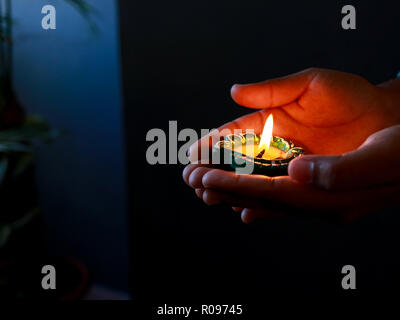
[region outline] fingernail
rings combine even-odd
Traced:
[[[233,95],[235,91],[239,86],[240,88],[240,84],[234,84],[231,88],[231,95]]]
[[[337,161],[338,157],[334,156],[336,157],[325,157],[324,160],[320,161],[316,161],[314,165],[314,170],[313,179],[312,183],[324,189],[329,190],[331,189],[334,181],[334,173],[333,166]]]
[[[314,161],[308,159],[304,159],[300,158],[294,161],[290,162],[288,170],[289,176],[294,179],[300,182],[305,183],[312,183],[314,178],[314,170],[315,166]]]
[[[290,176],[294,179],[303,183],[311,184],[324,189],[328,190],[332,187],[334,179],[334,170],[332,170],[333,166],[338,160],[338,156],[328,156],[321,158],[314,157],[304,158],[300,158],[290,163],[288,171]]]

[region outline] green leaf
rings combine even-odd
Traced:
[[[0,142],[0,153],[5,152],[28,152],[33,150],[30,147],[23,144],[12,142]]]
[[[22,228],[28,224],[36,218],[40,213],[40,209],[39,207],[35,207],[32,209],[24,215],[19,219],[12,223],[11,227],[10,225],[11,230],[17,230]]]
[[[79,12],[87,21],[89,25],[91,30],[94,34],[98,32],[98,27],[96,23],[92,21],[91,17],[97,12],[94,7],[87,3],[86,1],[82,0],[66,0],[67,3],[68,1],[71,5],[76,7]]]
[[[45,142],[50,141],[54,139],[60,135],[59,131],[51,128],[41,117],[35,116],[31,116],[26,119],[24,124],[16,128],[0,131],[0,144],[3,144],[13,142],[19,144],[26,144],[31,145]],[[19,145],[14,145],[15,150],[10,151],[22,151],[19,149],[24,149]],[[8,151],[0,148],[0,152]],[[13,148],[13,144],[7,148]]]
[[[34,207],[33,209],[28,212],[23,216],[19,219],[10,224],[0,224],[0,249],[6,245],[13,231],[16,230],[23,228],[36,218],[40,213],[40,208],[38,207]]]

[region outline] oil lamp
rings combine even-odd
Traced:
[[[251,173],[272,176],[287,175],[289,162],[295,158],[300,156],[305,152],[301,147],[295,147],[290,140],[275,136],[272,136],[273,128],[273,117],[271,113],[267,119],[261,135],[251,133],[226,135],[223,140],[216,143],[213,147],[213,153],[220,157],[221,168],[230,171],[235,170],[239,171],[242,167],[252,168]]]

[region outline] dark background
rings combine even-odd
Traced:
[[[362,75],[375,84],[393,78],[400,69],[399,43],[398,39],[400,6],[398,2],[372,1],[246,1],[232,0],[206,1],[120,0],[121,30],[128,164],[128,178],[130,190],[132,241],[132,296],[166,299],[247,298],[291,293],[314,294],[341,294],[341,267],[347,264],[355,265],[357,272],[357,292],[385,292],[399,285],[398,229],[399,219],[395,208],[366,216],[347,226],[340,226],[317,219],[287,218],[254,222],[251,226],[242,224],[238,214],[226,207],[207,207],[181,179],[182,165],[148,165],[144,156],[147,148],[146,133],[153,128],[160,128],[168,132],[168,120],[178,120],[178,130],[186,128],[213,128],[250,111],[235,105],[228,93],[232,84],[259,81],[296,72],[309,67],[331,68]],[[341,25],[341,8],[347,4],[355,5],[357,12],[357,30],[342,30]]]

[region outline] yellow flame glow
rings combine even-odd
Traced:
[[[271,141],[273,129],[273,118],[272,114],[270,114],[266,121],[261,137],[259,145],[259,150],[267,149],[266,150],[266,151],[269,149]]]

